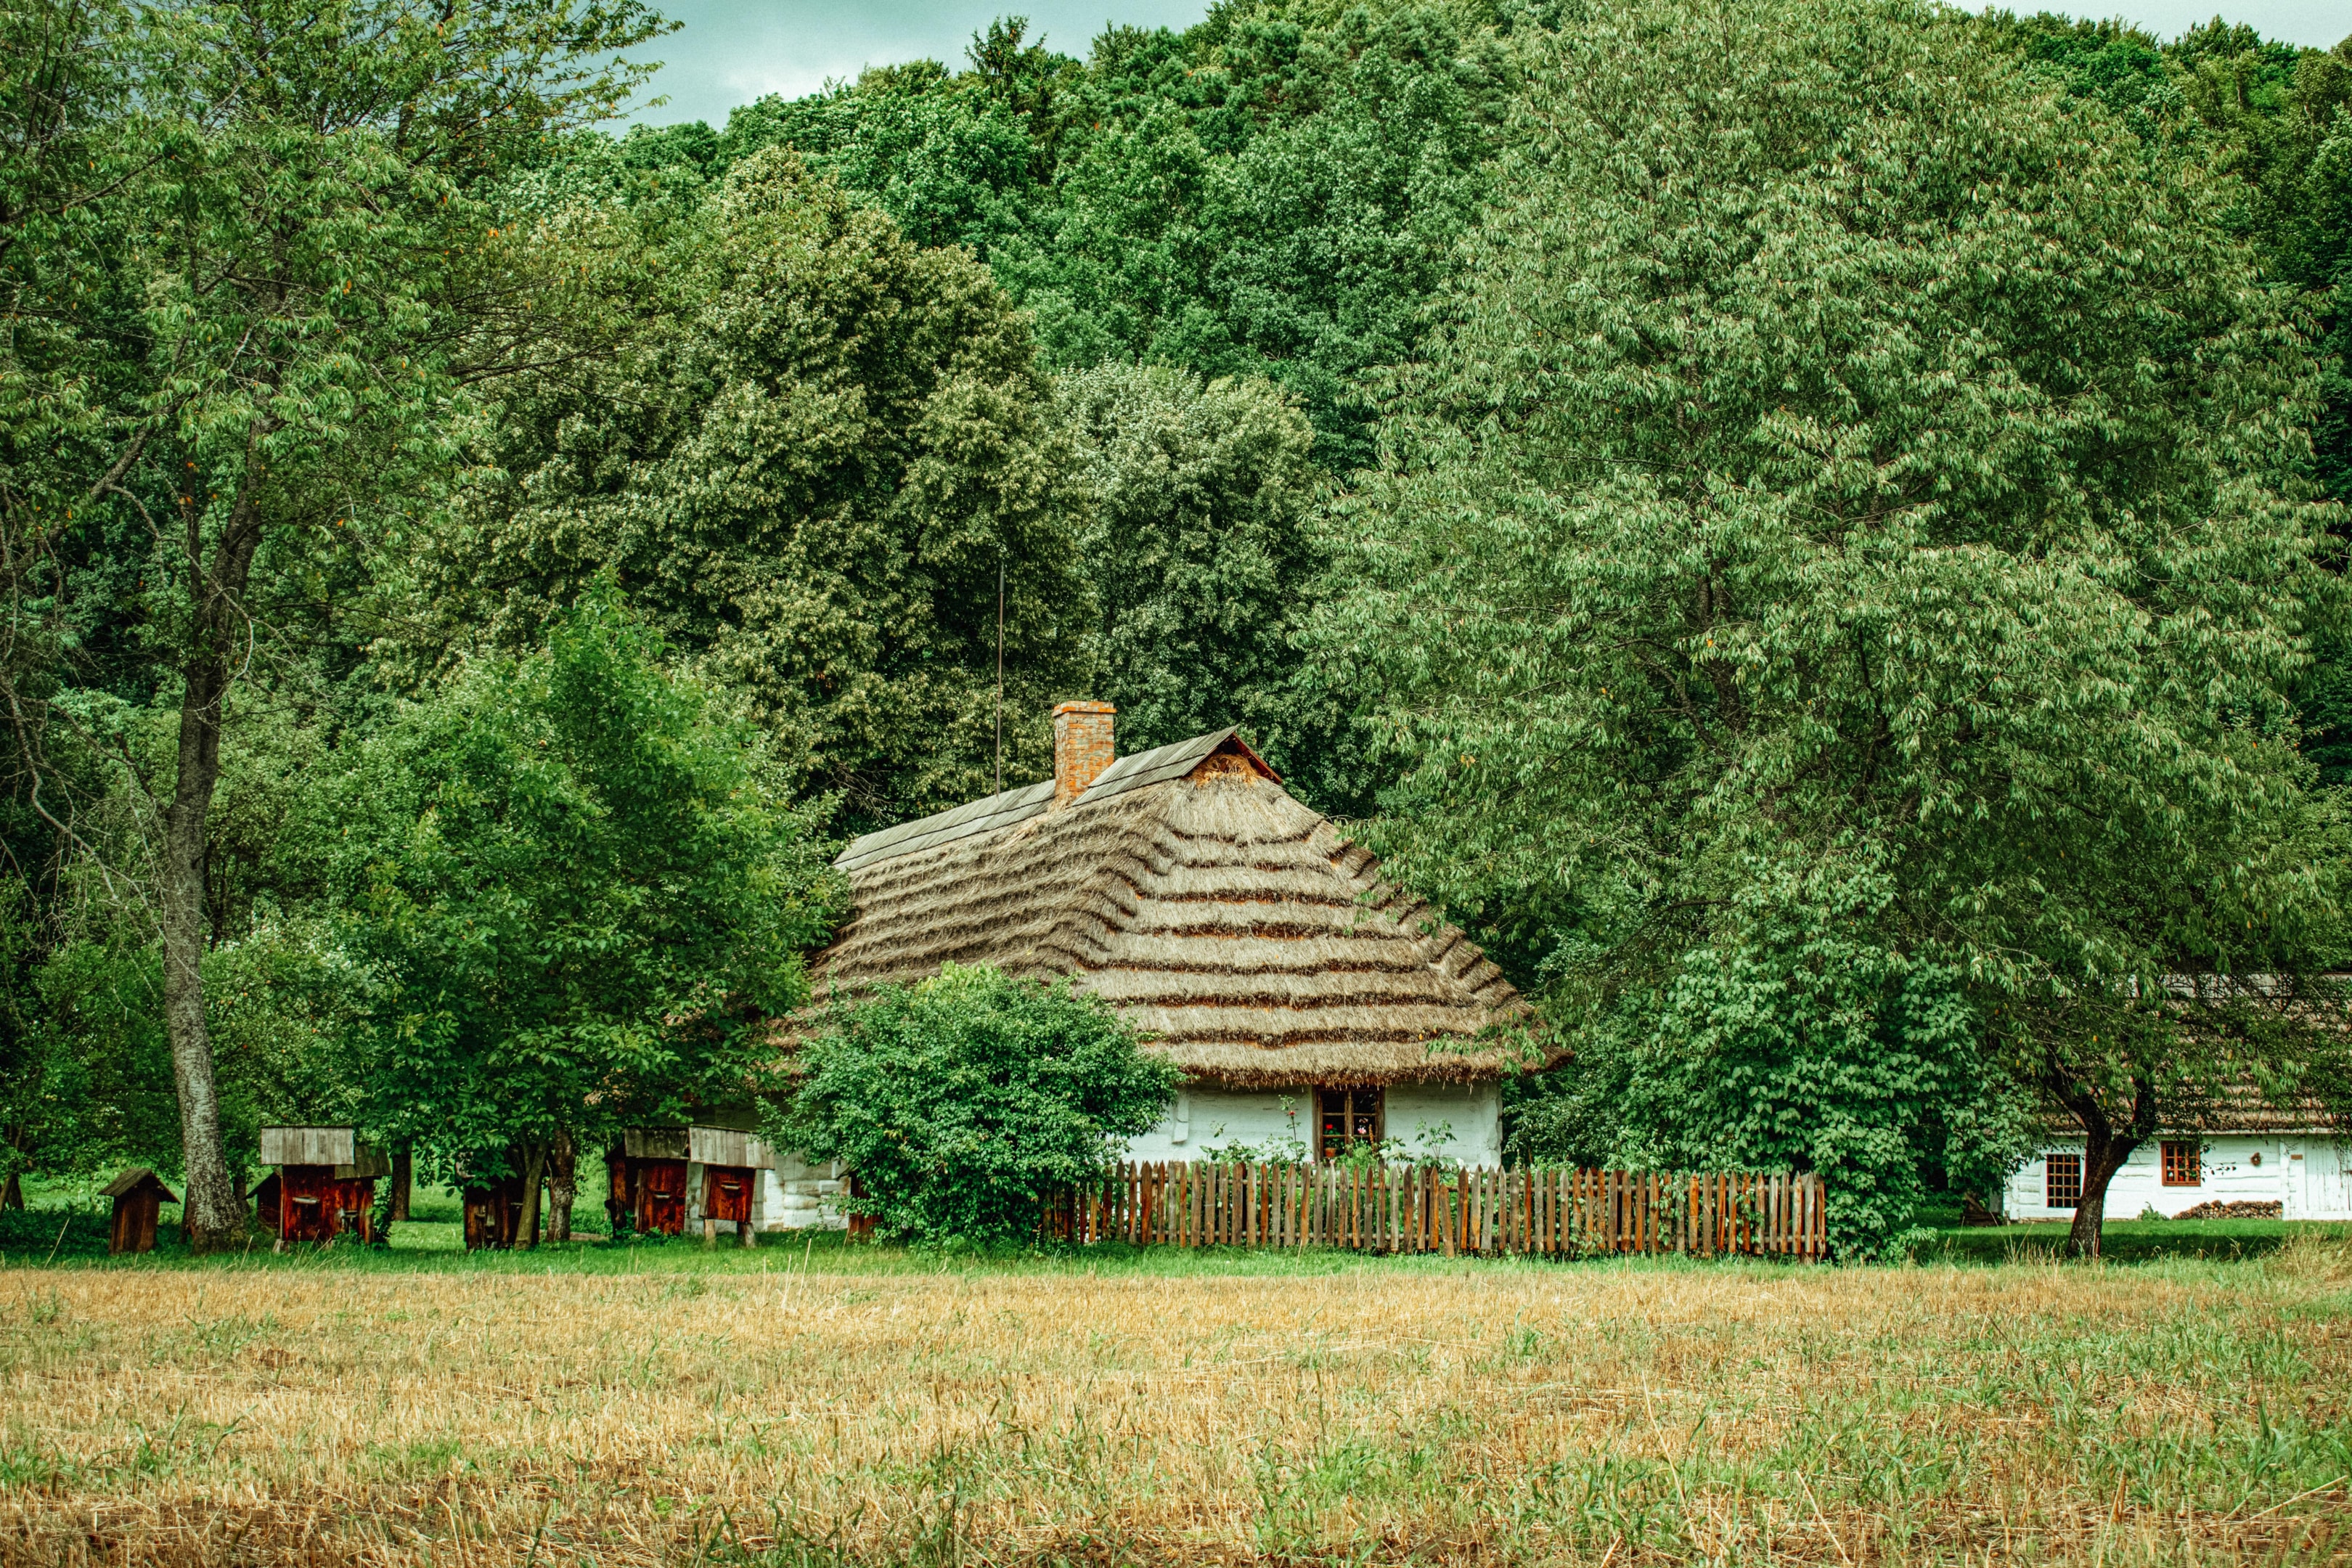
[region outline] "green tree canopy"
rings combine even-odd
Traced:
[[[1638,2],[1607,6],[1552,45],[1528,109],[1533,129],[1386,435],[1388,459],[1351,513],[1361,537],[1341,570],[1360,583],[1320,628],[1326,658],[1358,663],[1384,691],[1383,727],[1412,761],[1381,832],[1402,877],[1496,928],[1538,930],[1565,1020],[1616,1036],[1658,1075],[1732,1066],[1760,1041],[1780,1079],[1783,1138],[1746,1119],[1676,1118],[1628,1133],[1704,1142],[1718,1159],[1797,1154],[1854,1195],[1870,1163],[1805,1138],[1876,1100],[1899,1133],[1920,1095],[1888,1074],[1969,1081],[1936,993],[1960,984],[2003,1068],[2085,1116],[2093,1168],[2147,1131],[2148,1101],[2180,1109],[2250,1068],[2243,1030],[2163,1026],[2167,980],[2183,972],[2297,971],[2333,952],[2336,889],[2293,719],[2292,687],[2336,609],[2324,510],[2305,488],[2313,363],[2193,164],[2151,178],[2144,146],[2095,102],[2071,106],[1959,19],[1902,3],[1742,4],[1697,30],[1682,11]],[[1832,1196],[1842,1243],[1874,1246],[1892,1213]]]
[[[372,970],[376,986],[354,1071],[364,1125],[391,1143],[414,1146],[425,1170],[449,1178],[522,1174],[529,1180],[525,1234],[532,1234],[539,1170],[561,1135],[590,1148],[622,1126],[686,1120],[697,1106],[748,1099],[773,1053],[768,1022],[806,997],[799,953],[828,934],[835,895],[804,818],[778,795],[757,731],[723,712],[699,687],[662,673],[660,639],[631,622],[611,593],[598,591],[553,624],[545,652],[473,666],[445,694],[410,706],[367,742],[314,823],[329,849],[350,952]]]
[[[614,574],[649,622],[711,679],[745,693],[803,788],[845,792],[852,824],[895,820],[983,794],[992,776],[999,570],[1004,571],[1008,773],[1047,772],[1045,714],[1082,680],[1092,603],[1076,556],[1077,508],[1024,322],[983,269],[959,250],[924,250],[782,150],[751,157],[646,259],[659,279],[624,357],[611,371],[517,398],[482,424],[481,458],[432,588],[456,636],[529,638],[599,574]]]
[[[225,1158],[203,986],[208,826],[233,684],[317,629],[316,611],[359,578],[443,470],[447,421],[466,385],[527,358],[545,290],[525,291],[492,260],[499,216],[479,195],[554,135],[611,113],[646,72],[614,55],[661,28],[639,0],[503,0],[436,25],[400,0],[79,5],[34,0],[0,26],[36,69],[0,92],[0,142],[26,158],[0,160],[10,331],[0,339],[0,522],[13,657],[1,665],[27,772],[49,784],[47,821],[69,838],[49,730],[82,727],[81,682],[114,673],[131,697],[177,707],[179,742],[158,794],[152,902],[163,935],[164,1009],[183,1126],[190,1234],[201,1247],[224,1244],[243,1229]]]
[[[1313,429],[1282,389],[1259,378],[1209,383],[1175,369],[1109,365],[1063,377],[1056,418],[1077,451],[1077,479],[1091,507],[1082,551],[1100,614],[1095,694],[1118,705],[1122,751],[1140,751],[1239,722],[1259,741],[1286,727],[1285,689],[1297,661],[1289,640],[1315,562],[1307,528],[1318,478],[1310,461]]]
[[[2345,307],[2352,279],[2352,37],[2329,50],[2298,48],[2215,18],[2168,44],[2119,22],[2082,22],[2046,14],[2021,20],[1997,13],[1988,19],[1995,38],[2013,45],[2074,97],[2094,98],[2116,110],[2144,141],[2172,157],[2191,157],[2218,176],[2219,220],[2252,244],[2267,281],[2298,295],[2312,316],[2321,357],[2320,395],[2312,416],[2313,473],[2329,499],[2352,503],[2352,310]],[[2352,643],[2326,637],[2299,688],[2306,751],[2330,786],[2352,783]]]
[[[1223,6],[1183,32],[1111,26],[1094,40],[1085,63],[1029,40],[1021,18],[1003,19],[973,40],[965,71],[928,60],[869,69],[854,83],[796,100],[764,99],[733,111],[720,134],[697,125],[631,139],[635,154],[704,178],[763,148],[783,145],[886,212],[918,243],[968,245],[1035,321],[1043,353],[1059,370],[1137,362],[1178,365],[1210,379],[1260,374],[1297,397],[1318,434],[1318,462],[1342,470],[1370,457],[1370,405],[1357,383],[1365,372],[1411,355],[1419,312],[1445,271],[1451,245],[1475,217],[1517,76],[1510,37],[1536,26],[1536,12],[1387,0],[1326,10],[1255,0]]]

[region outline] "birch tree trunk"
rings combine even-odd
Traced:
[[[187,497],[182,505],[184,559],[194,612],[184,659],[176,774],[164,821],[161,896],[164,968],[164,1010],[182,1129],[185,1187],[184,1228],[191,1248],[200,1253],[233,1247],[243,1237],[244,1215],[226,1159],[200,967],[210,940],[205,892],[209,814],[220,775],[224,710],[235,668],[234,656],[246,618],[242,602],[261,527],[256,500],[258,428],[248,440],[247,469],[238,499],[205,566],[200,509]]]

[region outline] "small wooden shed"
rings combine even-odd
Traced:
[[[625,1130],[622,1145],[606,1156],[612,1190],[606,1206],[615,1219],[626,1213],[640,1233],[680,1235],[688,1220],[695,1166],[701,1167],[699,1202],[704,1240],[715,1243],[720,1222],[733,1223],[740,1246],[755,1245],[755,1207],[764,1173],[774,1168],[773,1153],[763,1139],[745,1130],[706,1125]]]
[[[114,1254],[152,1251],[156,1242],[160,1205],[180,1201],[148,1167],[131,1167],[122,1171],[102,1192],[113,1202],[110,1252]]]
[[[352,1127],[265,1126],[260,1131],[260,1162],[277,1169],[257,1192],[257,1218],[274,1236],[280,1250],[289,1241],[326,1242],[346,1233],[372,1241],[374,1180],[390,1173],[390,1163],[382,1152],[360,1142]]]
[[[491,1182],[468,1182],[462,1189],[464,1243],[467,1251],[488,1249],[512,1249],[520,1240],[525,1193],[524,1178],[513,1173]]]

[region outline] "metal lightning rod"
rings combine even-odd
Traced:
[[[995,738],[995,794],[1003,794],[1003,639],[1004,623],[1004,563],[1003,549],[1000,542],[998,595]]]

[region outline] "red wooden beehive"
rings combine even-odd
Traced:
[[[740,1245],[751,1245],[755,1228],[754,1207],[765,1171],[773,1168],[773,1157],[762,1139],[744,1130],[695,1125],[626,1130],[623,1143],[606,1155],[611,1187],[607,1208],[616,1219],[625,1213],[640,1234],[679,1235],[685,1228],[691,1206],[699,1206],[705,1240],[715,1240],[719,1223],[733,1224]],[[691,1192],[692,1167],[703,1166],[699,1194]]]
[[[270,1126],[260,1129],[260,1162],[277,1168],[257,1192],[257,1218],[281,1248],[289,1242],[326,1242],[349,1233],[372,1241],[374,1179],[389,1173],[389,1163],[381,1152],[360,1142],[351,1127]]]

